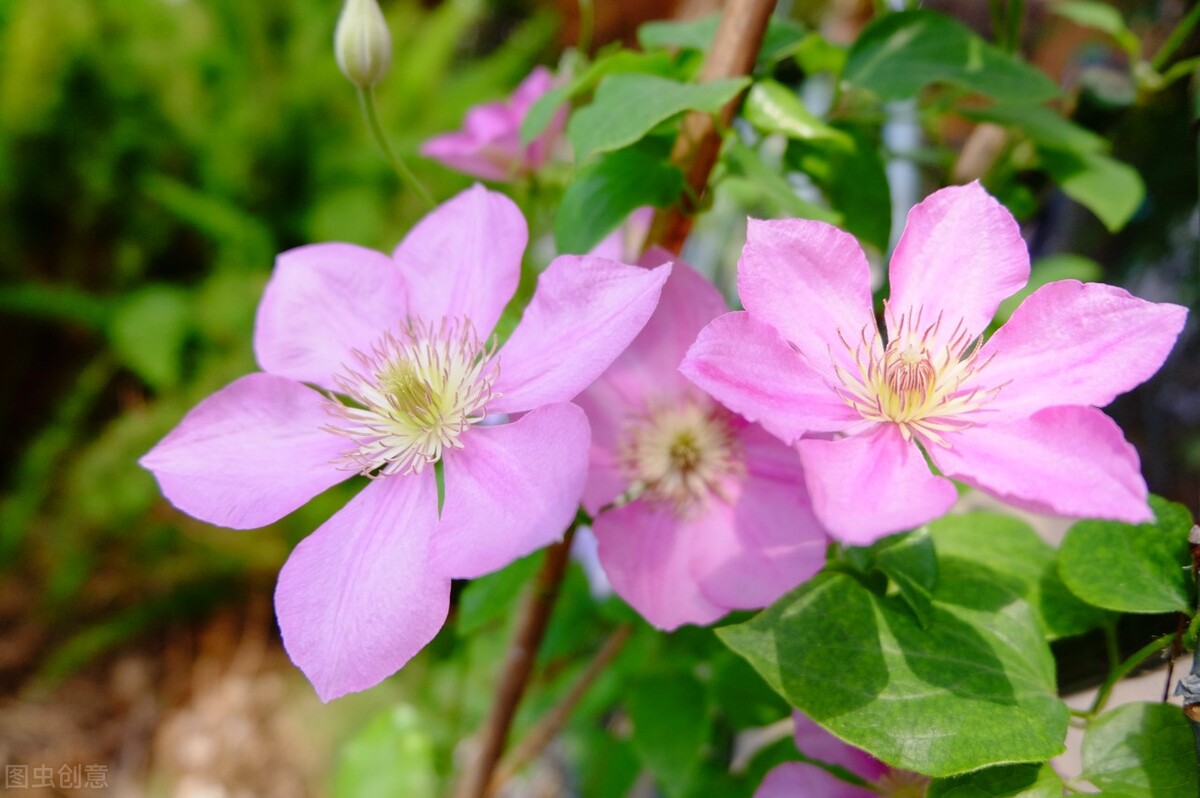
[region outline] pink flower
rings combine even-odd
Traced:
[[[718,400],[797,447],[817,517],[837,538],[857,546],[944,514],[957,497],[951,480],[929,473],[926,454],[942,473],[1024,508],[1070,516],[1141,522],[1152,518],[1137,455],[1114,422],[1097,409],[1154,374],[1169,353],[1185,321],[1185,308],[1143,301],[1116,287],[1066,280],[1045,285],[1026,299],[1004,327],[984,343],[981,337],[1000,302],[1028,282],[1028,255],[1013,217],[977,184],[940,190],[912,209],[890,267],[891,298],[884,313],[886,344],[875,325],[866,259],[853,237],[827,224],[805,220],[751,221],[739,268],[739,292],[747,312],[723,315],[703,330],[682,366],[683,373]]]
[[[918,798],[925,795],[928,778],[905,771],[893,769],[865,752],[838,739],[801,713],[795,712],[793,716],[795,726],[794,737],[797,749],[807,757],[840,767],[871,784],[871,788],[857,786],[816,765],[802,762],[789,762],[776,766],[765,776],[753,798],[879,798],[884,795],[893,798]]]
[[[437,634],[447,616],[451,578],[476,578],[559,538],[576,513],[586,474],[589,431],[584,413],[569,401],[607,368],[649,319],[670,266],[651,271],[588,256],[558,258],[546,270],[518,328],[498,352],[488,337],[516,288],[528,230],[514,203],[477,185],[439,207],[412,229],[391,256],[347,244],[316,244],[282,253],[258,311],[254,345],[263,372],[242,377],[203,401],[142,460],[176,508],[210,523],[241,529],[268,525],[354,473],[374,477],[356,497],[295,548],[281,572],[274,600],[285,647],[324,700],[372,686],[398,669]],[[444,470],[444,503],[439,515],[436,463]]]
[[[486,180],[506,181],[537,170],[545,163],[562,134],[566,121],[566,109],[560,109],[543,132],[527,146],[521,145],[520,126],[533,103],[553,87],[555,80],[548,68],[538,66],[526,77],[508,100],[488,103],[473,107],[467,112],[463,130],[436,136],[425,141],[420,150],[423,155],[437,160],[449,168]]]
[[[725,410],[679,375],[677,366],[698,331],[727,308],[716,289],[688,266],[676,262],[654,316],[626,351],[577,401],[587,413],[593,431],[589,478],[584,495],[584,506],[593,514],[600,561],[615,590],[657,628],[672,629],[684,623],[708,624],[735,608],[761,608],[817,571],[823,565],[827,539],[811,513],[796,454],[762,430]],[[616,501],[614,509],[599,510]]]

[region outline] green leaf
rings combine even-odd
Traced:
[[[812,179],[820,187],[832,206],[842,216],[844,228],[862,241],[871,245],[881,252],[886,251],[891,231],[891,206],[890,189],[877,138],[867,128],[841,123],[834,126],[847,136],[852,145],[849,149],[829,140],[790,141],[786,155],[789,163]]]
[[[1045,149],[1040,151],[1041,160],[1046,170],[1067,195],[1092,211],[1110,231],[1121,230],[1141,204],[1145,194],[1145,185],[1137,171],[1128,165],[1101,153],[1075,153]]]
[[[1063,782],[1049,765],[1030,764],[1026,765],[1006,765],[987,769],[954,778],[934,780],[930,785],[925,798],[1061,798],[1064,791]]]
[[[109,341],[118,358],[152,388],[163,389],[177,385],[181,379],[184,344],[192,326],[191,309],[187,294],[182,290],[167,286],[148,286],[131,295],[123,301],[110,320],[108,331]]]
[[[825,123],[809,111],[792,90],[773,80],[765,79],[755,83],[748,93],[743,111],[746,120],[761,131],[768,133],[781,133],[790,138],[802,140],[827,140],[847,149],[853,148],[853,141],[843,132]]]
[[[1026,523],[1011,516],[985,511],[948,515],[930,524],[929,530],[940,560],[946,562],[968,563],[980,576],[1014,591],[1023,597],[1032,607],[1047,638],[1051,640],[1083,633],[1104,623],[1108,617],[1107,613],[1081,601],[1064,586],[1059,576],[1055,551]]]
[[[336,798],[392,798],[396,796],[436,795],[438,785],[433,763],[433,744],[425,733],[417,711],[409,705],[400,705],[378,715],[346,742],[335,767],[332,794]]]
[[[912,610],[921,626],[927,628],[931,625],[933,617],[932,595],[937,583],[938,571],[936,554],[933,541],[927,529],[888,538],[874,554],[874,565],[896,585],[900,595]]]
[[[993,324],[998,327],[1009,319],[1021,302],[1039,288],[1051,282],[1070,279],[1086,282],[1097,281],[1103,279],[1103,268],[1095,261],[1084,256],[1071,253],[1061,253],[1037,259],[1031,265],[1030,279],[1024,288],[1001,303],[993,319]]]
[[[1136,61],[1142,58],[1142,50],[1140,40],[1127,26],[1118,9],[1100,0],[1068,0],[1064,2],[1057,2],[1050,5],[1049,9],[1056,14],[1070,20],[1078,25],[1101,31],[1108,34]]]
[[[541,134],[561,105],[570,99],[592,89],[600,79],[607,75],[625,72],[630,72],[666,75],[672,71],[672,60],[666,53],[641,53],[619,49],[596,60],[587,69],[570,81],[554,87],[539,98],[529,109],[522,121],[520,131],[521,141],[526,146]]]
[[[707,52],[712,45],[720,20],[720,12],[694,19],[679,21],[654,21],[643,24],[638,31],[638,43],[645,49],[682,49]],[[773,64],[796,51],[807,29],[802,24],[785,18],[771,16],[756,60],[760,66]]]
[[[554,228],[556,244],[560,253],[586,253],[617,227],[636,208],[648,205],[664,207],[678,200],[683,188],[683,174],[666,160],[664,155],[651,154],[640,148],[631,148],[606,154],[579,170],[565,192],[559,206]]]
[[[811,32],[802,39],[795,53],[795,60],[803,71],[807,74],[826,72],[836,75],[840,75],[844,69],[848,54],[848,48],[832,43],[818,32]]]
[[[718,635],[749,662],[790,702],[839,737],[893,766],[935,776],[955,775],[997,763],[1042,762],[1062,751],[1067,724],[1067,707],[1057,698],[1053,660],[1029,607],[1012,593],[963,569],[941,568],[929,628],[923,629],[899,601],[868,590],[856,577],[840,572],[823,572],[745,624],[718,629]]]
[[[523,587],[530,581],[542,558],[542,552],[537,552],[514,562],[501,570],[470,581],[463,590],[458,602],[457,630],[460,635],[469,635],[495,620],[509,615],[515,602]]]
[[[798,196],[793,186],[776,170],[764,164],[758,151],[744,144],[735,137],[728,137],[722,150],[722,159],[727,171],[722,181],[737,187],[743,184],[749,189],[749,194],[755,204],[765,202],[774,206],[768,215],[783,215],[788,217],[820,220],[833,224],[841,224],[843,220],[840,214],[810,202]]]
[[[686,110],[697,110],[714,113],[735,97],[749,82],[745,79],[724,79],[701,84],[689,84],[649,74],[616,74],[604,78],[598,86],[592,103],[576,111],[569,121],[567,130],[578,163],[583,163],[594,153],[615,150],[636,143],[661,123]]]
[[[707,740],[711,721],[708,710],[707,696],[702,685],[685,673],[676,672],[647,678],[634,685],[625,699],[625,708],[633,727],[631,744],[642,760],[665,788],[679,787],[685,783],[700,757],[701,750]]]
[[[1173,798],[1196,795],[1198,790],[1195,742],[1189,723],[1178,706],[1161,703],[1130,703],[1106,713],[1092,723],[1085,735],[1082,749],[1083,777],[1101,789],[1137,798]]]
[[[1038,145],[1056,149],[1082,153],[1107,151],[1109,147],[1107,140],[1087,129],[1070,121],[1054,110],[1045,106],[1024,104],[1020,105],[997,105],[986,108],[961,110],[962,115],[970,119],[989,122],[1020,130]]]
[[[1132,525],[1114,521],[1087,520],[1078,522],[1069,529],[1060,549],[1059,571],[1065,585],[1077,596],[1090,604],[1115,611],[1137,613],[1190,612],[1192,605],[1192,587],[1189,569],[1190,557],[1187,538],[1192,522],[1189,511],[1182,505],[1152,495],[1149,501],[1157,519],[1151,523]]]
[[[911,97],[931,83],[947,83],[1002,101],[1037,103],[1057,96],[1059,90],[1051,79],[1034,67],[986,42],[961,23],[949,17],[929,11],[908,11],[885,15],[868,26],[851,48],[843,76],[849,82],[874,93],[884,100],[896,100]]]

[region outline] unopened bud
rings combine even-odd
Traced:
[[[389,69],[392,52],[391,37],[383,14],[376,0],[345,0],[335,31],[335,56],[341,70],[352,83],[361,88],[366,88],[379,82]]]

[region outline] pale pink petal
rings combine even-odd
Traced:
[[[1075,517],[1104,518],[1136,523],[1152,520],[1137,454],[1114,422],[1098,409],[1083,407],[1057,407],[1040,410],[1029,418],[1007,419],[977,425],[945,436],[950,448],[930,447],[930,455],[944,474],[985,490],[1012,504],[1037,511]]]
[[[749,220],[747,238],[738,267],[738,291],[745,308],[754,318],[775,328],[786,341],[794,345],[827,380],[834,381],[833,362],[852,368],[853,359],[843,340],[854,343],[875,334],[876,326],[872,308],[869,267],[862,249],[851,235],[823,222],[796,219],[767,221]]]
[[[354,499],[297,546],[281,570],[275,595],[275,606],[285,649],[324,701],[372,687],[402,667],[440,631],[449,610],[450,579],[436,573],[428,564],[429,543],[437,525],[437,489],[432,471],[420,475],[387,477],[372,482]]]
[[[584,507],[592,514],[627,490],[628,484],[619,467],[619,450],[623,434],[644,404],[639,392],[625,393],[620,382],[602,376],[575,399],[574,403],[584,410],[591,428],[591,444],[589,458],[589,472],[583,499]]]
[[[558,539],[575,517],[586,478],[589,431],[585,414],[574,405],[564,403],[544,406],[527,414],[514,423],[491,427],[475,427],[462,437],[464,448],[445,454],[445,494],[439,531],[434,547],[434,561],[439,572],[455,578],[473,578],[495,570]]]
[[[702,594],[691,569],[697,528],[688,523],[680,523],[671,508],[639,501],[602,513],[592,525],[599,544],[599,557],[614,590],[650,623],[659,629],[672,630],[684,624],[708,624],[726,614],[728,610],[709,601]]]
[[[351,473],[337,469],[331,462],[348,446],[346,440],[321,428],[331,421],[322,405],[324,398],[317,392],[287,378],[257,373],[240,378],[205,399],[187,414],[175,428],[138,462],[154,474],[165,497],[178,509],[208,523],[239,529],[255,528],[271,523],[306,503],[310,498],[349,477]]]
[[[767,774],[754,794],[754,798],[879,798],[879,794],[869,789],[856,786],[835,776],[821,768],[814,765],[798,762],[788,762],[776,766]]]
[[[738,443],[745,461],[746,472],[739,485],[730,490],[731,507],[714,501],[714,509],[721,509],[698,519],[692,568],[703,593],[714,604],[735,609],[752,609],[766,606],[816,573],[824,564],[828,539],[812,512],[796,452],[756,426],[748,426],[738,434]]]
[[[1177,305],[1146,302],[1112,286],[1068,280],[1046,284],[1027,298],[998,332],[981,349],[978,361],[985,364],[974,383],[987,389],[1002,386],[987,408],[1024,415],[1045,407],[1065,405],[1105,406],[1120,394],[1145,381],[1157,371],[1170,352],[1186,320],[1187,309]]]
[[[960,321],[970,337],[982,334],[1001,302],[1027,284],[1030,271],[1028,251],[1013,216],[977,183],[939,190],[911,209],[904,231],[893,254],[890,269],[890,299],[885,316],[890,339],[896,337],[901,315],[909,314],[908,324],[922,328],[941,322],[938,333],[930,339],[935,342],[948,340]]]
[[[682,374],[727,407],[753,422],[757,422],[787,444],[806,433],[839,431],[858,421],[859,417],[839,397],[823,376],[811,366],[804,356],[788,346],[775,329],[745,312],[733,312],[719,317],[702,330],[680,366]]]
[[[499,354],[500,375],[494,387],[503,395],[488,406],[492,412],[520,412],[553,402],[569,401],[602,374],[643,328],[656,307],[662,287],[671,272],[670,264],[649,270],[589,256],[558,256],[539,278],[537,289],[522,319]]]
[[[517,159],[511,148],[496,144],[468,130],[452,132],[435,136],[423,142],[419,151],[424,156],[438,161],[448,168],[480,179],[500,182],[511,179],[517,170]]]
[[[905,441],[895,424],[886,423],[859,435],[833,440],[806,439],[798,442],[797,446],[816,515],[834,537],[850,545],[867,545],[886,535],[914,528],[945,513],[956,500],[956,491],[950,480],[932,475],[917,444]]]
[[[435,324],[446,318],[468,318],[482,340],[489,336],[504,308],[515,292],[519,278],[522,257],[527,241],[527,226],[517,206],[506,197],[476,185],[439,206],[416,225],[395,250],[394,257],[400,267],[409,288],[409,312]]]
[[[394,329],[407,314],[407,301],[400,272],[385,254],[349,244],[329,243],[300,247],[280,254],[258,309],[254,333],[254,346],[259,365],[267,372],[334,389],[332,376],[345,363],[353,362],[351,350],[368,351],[386,330]]]
[[[793,713],[794,729],[794,739],[797,749],[806,756],[843,767],[850,772],[868,781],[875,781],[891,770],[887,765],[864,751],[839,739],[803,713],[797,711]]]

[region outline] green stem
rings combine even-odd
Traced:
[[[1200,3],[1194,5],[1184,18],[1171,33],[1152,59],[1151,64],[1155,70],[1160,72],[1175,52],[1185,41],[1200,20]]]
[[[1102,711],[1115,685],[1123,678],[1151,657],[1171,645],[1176,636],[1172,633],[1156,639],[1133,654],[1121,665],[1113,669],[1098,691],[1097,695],[1089,712],[1089,716],[1093,718]]]
[[[1006,45],[1009,52],[1018,52],[1020,48],[1021,27],[1024,15],[1024,0],[1009,0],[1007,18],[1007,38]]]
[[[373,88],[358,88],[358,94],[361,107],[370,131],[386,157],[402,182],[414,190],[431,209],[437,206],[433,198],[391,146],[383,130],[378,117]]]

